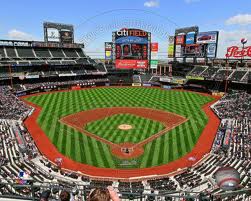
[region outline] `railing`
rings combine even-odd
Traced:
[[[70,184],[72,185],[64,186],[59,183],[43,183],[41,184],[33,183],[33,181],[29,181],[29,184],[22,184],[14,183],[10,181],[6,182],[0,182],[0,191],[2,194],[0,198],[10,198],[28,200],[32,200],[34,201],[39,200],[40,194],[45,191],[50,191],[50,198],[55,199],[59,195],[61,190],[65,190],[69,192],[76,200],[87,200],[89,194],[91,190],[97,188],[93,185],[74,185],[74,183]],[[180,200],[180,198],[184,198],[187,200],[192,200],[196,201],[203,200],[226,200],[230,201],[240,197],[244,200],[251,200],[250,189],[241,189],[236,191],[216,193],[214,194],[197,192],[185,191],[170,191],[166,190],[157,192],[158,191],[145,190],[141,189],[129,188],[128,189],[124,189],[118,192],[118,194],[121,200],[148,200],[152,201],[157,200]],[[105,184],[102,188],[106,188]],[[5,192],[9,192],[3,194],[5,188]],[[9,193],[12,191],[14,193]]]

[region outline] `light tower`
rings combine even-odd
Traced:
[[[244,58],[244,52],[245,44],[247,43],[247,39],[246,38],[242,38],[241,40],[242,46],[242,55],[243,55],[241,59],[241,64],[243,62]]]

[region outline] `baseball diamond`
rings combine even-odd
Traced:
[[[52,93],[31,96],[26,98],[26,100],[42,108],[42,110],[37,120],[39,125],[51,141],[62,154],[78,162],[97,167],[114,168],[120,168],[113,146],[108,146],[114,143],[118,144],[129,143],[138,143],[142,140],[153,137],[152,139],[141,145],[144,151],[139,155],[134,156],[139,162],[136,168],[144,168],[162,165],[178,159],[192,150],[198,139],[208,120],[207,116],[202,109],[203,105],[213,100],[211,96],[204,96],[193,92],[177,91],[167,91],[154,88],[132,88],[128,87],[114,88],[100,88]],[[167,125],[163,125],[163,122],[154,121],[130,114],[123,114],[123,111],[116,113],[117,117],[112,115],[112,108],[141,108],[149,111],[144,116],[150,116],[149,110],[154,111],[166,112],[173,115],[171,119],[174,120],[181,119],[177,126],[173,127]],[[133,136],[129,137],[124,134],[121,137],[118,130],[113,130],[119,134],[115,135],[111,129],[108,133],[102,132],[114,124],[115,127],[124,123],[139,126],[134,135],[143,135],[135,141]],[[64,117],[70,116],[75,114],[88,112],[90,111],[100,117],[89,123],[85,122],[79,118],[69,118],[74,122],[81,122],[77,128],[64,122]],[[115,118],[119,119],[118,124],[109,122],[109,118]],[[100,115],[97,111],[106,108],[111,108]],[[92,115],[88,114],[80,116],[92,119]],[[131,132],[135,129],[128,131],[120,131],[123,132]],[[155,134],[160,134],[154,138]],[[140,121],[143,121],[141,126]]]

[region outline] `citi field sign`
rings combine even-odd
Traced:
[[[124,28],[116,32],[116,36],[121,37],[131,36],[140,37],[148,37],[148,33],[145,31],[137,29],[130,29]]]

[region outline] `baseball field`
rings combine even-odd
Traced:
[[[130,168],[145,168],[163,165],[180,158],[190,152],[195,145],[208,121],[208,117],[203,110],[202,106],[212,101],[213,97],[201,95],[197,93],[183,91],[163,90],[155,88],[109,87],[111,88],[96,88],[81,90],[40,94],[27,97],[26,101],[30,102],[38,106],[42,109],[36,121],[40,127],[60,153],[75,161],[97,167],[104,168],[117,168],[121,169]],[[121,155],[115,153],[114,149],[121,150]],[[130,148],[128,153],[124,153],[124,147]],[[138,154],[133,154],[140,150]]]

